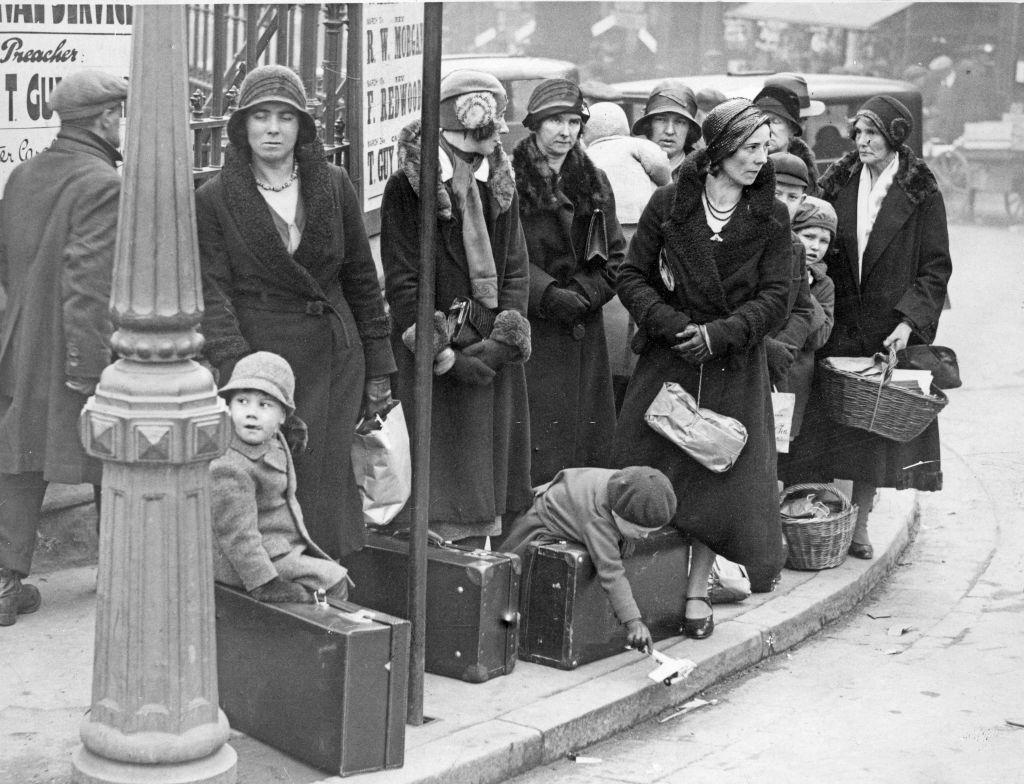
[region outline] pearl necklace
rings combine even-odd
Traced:
[[[273,186],[268,183],[261,180],[256,174],[255,169],[252,169],[255,181],[257,187],[265,191],[272,192],[280,192],[288,188],[297,180],[298,172],[297,163],[293,165],[292,172],[288,180],[284,183],[278,186]]]

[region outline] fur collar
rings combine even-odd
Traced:
[[[814,282],[819,282],[827,276],[827,262],[823,261],[806,264],[808,269],[809,269],[814,280]]]
[[[331,261],[330,255],[334,244],[334,233],[340,211],[335,195],[330,169],[324,158],[322,145],[318,141],[295,148],[295,156],[299,169],[300,192],[304,204],[306,219],[300,243],[293,255],[289,255],[275,225],[269,206],[259,193],[249,163],[249,156],[229,144],[221,174],[226,202],[252,254],[272,270],[278,279],[300,292],[308,292],[311,296],[324,296],[316,277]]]
[[[525,214],[557,209],[559,202],[559,190],[573,204],[575,214],[589,213],[606,205],[610,195],[596,167],[583,151],[578,141],[569,152],[560,170],[560,177],[554,173],[537,144],[534,135],[530,134],[515,147],[513,154],[513,168],[520,199],[520,209]]]
[[[902,145],[898,151],[899,165],[893,182],[902,189],[910,201],[916,205],[938,190],[935,177],[926,164],[914,154],[908,146]],[[841,189],[859,173],[863,166],[856,151],[850,151],[830,166],[819,182],[821,198],[833,202]]]
[[[789,152],[802,160],[807,167],[810,179],[810,182],[806,190],[807,195],[816,196],[818,188],[816,183],[818,171],[815,157],[811,149],[803,138],[799,137],[791,137],[789,145]]]
[[[511,165],[500,142],[487,160],[489,171],[487,183],[490,193],[499,213],[504,213],[510,208],[515,190]],[[400,131],[398,142],[398,167],[407,177],[413,190],[418,196],[420,192],[421,152],[422,127],[420,120],[415,120]],[[441,180],[440,165],[437,189],[437,215],[444,220],[451,220],[453,215],[452,200],[447,188]]]
[[[700,149],[688,156],[680,167],[670,219],[672,221],[682,223],[696,210],[704,211],[701,201],[705,180],[710,169],[710,157],[705,149]],[[770,158],[760,171],[753,184],[743,189],[743,199],[747,201],[748,212],[757,221],[772,220],[775,197],[775,177],[773,165]]]

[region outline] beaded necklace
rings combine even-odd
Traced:
[[[298,174],[298,167],[296,162],[293,166],[292,172],[288,180],[284,183],[278,186],[273,186],[259,178],[256,174],[255,170],[250,167],[253,173],[256,185],[262,190],[275,193],[280,192],[290,187],[296,181]]]

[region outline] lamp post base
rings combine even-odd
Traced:
[[[236,774],[237,754],[231,746],[225,744],[216,752],[202,759],[182,763],[164,764],[131,764],[98,757],[83,746],[77,747],[72,757],[72,784],[236,784]]]

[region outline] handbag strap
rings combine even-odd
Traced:
[[[699,368],[699,372],[698,391],[696,399],[696,404],[698,408],[700,407],[701,395],[702,391],[703,371],[704,367],[702,363]]]

